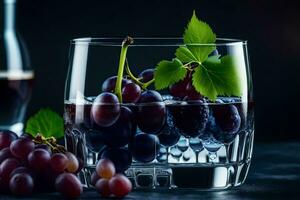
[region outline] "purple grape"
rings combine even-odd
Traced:
[[[188,101],[193,102],[199,100],[203,100],[204,98],[201,94],[197,92],[192,84],[192,82],[189,82],[187,85],[187,93],[185,97],[184,96],[183,101]]]
[[[20,138],[18,139],[13,141],[10,146],[10,150],[13,155],[18,158],[22,159],[26,159],[28,154],[32,151],[33,151],[35,146],[33,141],[27,138]]]
[[[21,138],[26,138],[32,140],[34,137],[31,135],[27,133],[23,133],[20,137]]]
[[[166,108],[164,103],[163,103],[161,95],[157,92],[152,90],[147,90],[142,93],[138,102],[138,105],[137,118],[136,118],[138,126],[143,132],[148,133],[156,133],[160,130],[161,130],[165,123],[166,119]]]
[[[159,153],[159,145],[160,145],[158,137],[156,135],[150,134],[141,133],[137,135],[135,135],[135,136],[130,144],[130,149],[132,153],[133,157],[136,161],[144,162],[145,163],[153,161]]]
[[[102,195],[109,196],[110,193],[112,193],[115,197],[120,198],[124,198],[132,189],[132,184],[128,178],[125,175],[121,174],[116,174],[114,177],[109,180],[108,185],[109,186],[106,186],[107,184],[105,180],[104,181],[104,185],[102,179],[97,182],[96,184],[96,188],[98,191],[102,191]]]
[[[13,158],[9,158],[5,160],[1,163],[0,168],[0,176],[6,184],[7,183],[9,182],[10,175],[13,170],[20,166],[20,162],[17,159]]]
[[[35,177],[35,174],[32,169],[26,167],[20,166],[22,167],[18,167],[13,170],[10,174],[10,178],[11,178],[15,175],[20,173],[24,173],[28,174],[32,177]]]
[[[146,90],[148,91],[144,91],[141,95],[138,103],[148,103],[157,102],[161,102],[163,101],[162,97],[157,91],[151,90]]]
[[[67,156],[66,156],[62,153],[56,153],[52,155],[50,162],[50,164],[53,170],[59,172],[64,172],[64,171],[67,167],[68,163],[68,159]]]
[[[109,184],[109,179],[102,178],[102,179],[97,180],[97,182],[95,184],[95,188],[98,193],[103,197],[109,197],[111,196],[111,192],[110,189],[111,191]]]
[[[207,105],[205,103],[204,99],[200,100],[191,100],[191,101],[186,98],[184,99],[187,100],[186,104],[177,106],[170,106],[169,109],[173,117],[174,124],[180,131],[182,135],[189,137],[197,137],[204,133],[208,120],[209,114],[209,109]]]
[[[11,179],[9,183],[9,186],[12,193],[16,195],[22,195],[20,196],[30,195],[33,191],[34,187],[34,183],[33,179],[29,174],[23,173],[17,173],[19,174],[15,174]]]
[[[136,103],[139,99],[141,92],[141,87],[134,83],[130,83],[126,85],[125,85],[122,90],[122,94],[123,102],[126,103]]]
[[[117,172],[123,172],[129,168],[132,162],[132,156],[129,150],[124,148],[108,148],[104,150],[101,156],[102,159],[107,159],[111,160],[114,164]]]
[[[94,171],[91,176],[91,185],[94,186],[95,186],[95,185],[100,178],[100,176],[96,173],[98,172]]]
[[[97,163],[96,168],[97,169],[95,169],[97,173],[101,178],[108,179],[112,178],[115,174],[116,170],[114,165],[112,161],[108,159],[100,159]]]
[[[151,81],[154,77],[154,71],[156,70],[152,69],[147,69],[143,71],[139,74],[139,76],[141,79],[140,81],[144,83]]]
[[[36,146],[35,144],[35,149],[43,149],[47,151],[51,154],[52,152],[51,148],[47,145],[45,144],[37,144]]]
[[[9,147],[12,142],[13,141],[17,139],[18,138],[17,134],[11,131],[7,130],[0,130],[0,150],[4,148]]]
[[[226,103],[233,104],[237,109],[239,113],[241,120],[240,130],[244,130],[246,128],[247,122],[246,124],[247,108],[248,110],[247,106],[247,103],[242,103],[242,102],[241,98],[237,97],[226,97],[222,98],[222,100],[225,104]]]
[[[185,79],[178,82],[174,84],[169,87],[169,91],[172,96],[177,97],[181,99],[183,99],[187,94],[187,86],[190,81],[191,81],[190,77],[187,76]]]
[[[122,106],[120,110],[120,115],[118,119],[112,126],[108,127],[98,127],[98,131],[101,131],[102,137],[103,135],[103,140],[105,144],[111,147],[120,147],[124,146],[128,144],[131,137],[135,134],[136,128],[136,127],[133,121],[133,114],[131,110],[129,108]]]
[[[113,76],[108,78],[103,82],[102,87],[102,92],[107,92],[114,93],[115,88],[117,79],[117,76]],[[127,79],[124,79],[123,77],[122,82],[122,88],[126,85],[130,83],[131,83],[131,81]]]
[[[227,132],[236,133],[239,129],[241,123],[241,119],[237,108],[236,107],[236,106],[229,104],[225,104],[221,105],[215,105],[213,108],[213,114],[215,118],[216,122],[222,131]]]
[[[117,96],[111,93],[105,92],[104,92],[99,95],[96,98],[92,106],[91,111],[91,117],[94,122],[98,125],[104,127],[106,127],[110,126],[116,122],[120,114],[120,107],[119,102]]]
[[[241,125],[241,118],[239,114],[238,110],[235,105],[229,104],[223,104],[219,103],[217,104],[212,106],[212,110],[213,112],[211,117],[210,118],[209,126],[208,127],[209,131],[211,131],[215,139],[216,139],[220,142],[227,143],[231,143],[235,138],[238,132]]]
[[[198,93],[195,89],[192,83],[192,74],[193,73],[189,72],[186,77],[182,80],[170,86],[169,89],[171,95],[180,99],[182,99],[186,97],[192,98],[194,99],[198,98],[202,98],[201,94]]]
[[[37,149],[33,151],[28,155],[28,160],[29,166],[33,169],[37,171],[41,171],[48,167],[49,166],[51,157],[49,152],[44,149]]]
[[[5,159],[9,158],[13,158],[14,157],[10,151],[10,148],[8,147],[4,148],[0,151],[0,165]]]
[[[169,115],[168,118],[167,122],[163,128],[159,133],[158,136],[160,143],[161,144],[165,146],[165,147],[169,147],[174,145],[178,142],[180,138],[180,134],[178,130],[174,125],[172,120],[170,119]]]
[[[59,192],[66,198],[72,199],[77,198],[80,196],[83,191],[82,185],[78,178],[73,174],[69,173],[63,173],[56,178],[55,185],[56,190]]]
[[[77,157],[72,153],[70,152],[66,152],[65,155],[67,156],[68,160],[68,162],[66,170],[71,173],[73,173],[77,172],[80,166],[79,165],[79,161]]]

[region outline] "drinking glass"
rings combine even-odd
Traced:
[[[98,159],[107,158],[113,161],[116,166],[118,172],[124,172],[132,182],[135,189],[144,188],[148,189],[161,188],[171,189],[189,188],[211,190],[224,189],[240,185],[245,181],[251,161],[254,132],[254,116],[251,74],[249,64],[246,41],[231,39],[217,39],[216,44],[189,44],[200,49],[209,46],[217,48],[211,54],[221,58],[226,55],[231,57],[233,65],[239,79],[239,86],[242,92],[241,96],[218,96],[216,101],[207,100],[190,102],[185,99],[178,99],[171,95],[170,89],[158,91],[162,95],[163,101],[144,103],[120,103],[121,114],[115,123],[102,127],[97,124],[93,113],[93,107],[102,106],[112,110],[107,115],[113,112],[116,105],[100,105],[95,98],[105,90],[105,81],[110,77],[117,75],[121,48],[123,38],[81,38],[72,40],[70,46],[69,69],[66,81],[64,105],[65,137],[66,148],[80,158],[84,166],[80,174],[80,178],[87,187],[91,187],[90,179]],[[140,72],[149,68],[154,68],[162,60],[171,60],[177,48],[182,45],[182,38],[134,38],[134,43],[127,48],[127,62],[130,66],[131,73],[141,80]],[[231,83],[228,78],[228,82],[221,82],[227,85]],[[148,89],[154,89],[154,85],[150,85]]]
[[[11,130],[19,135],[22,133],[24,125],[24,119],[27,107],[31,96],[34,74],[29,61],[28,51],[27,50],[25,44],[17,30],[16,25],[16,0],[0,0],[0,76],[0,130]]]

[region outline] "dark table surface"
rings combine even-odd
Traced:
[[[201,191],[183,190],[177,191],[173,190],[169,191],[136,191],[129,194],[125,199],[152,199],[156,200],[161,199],[171,200],[181,199],[179,200],[188,199],[222,199],[226,200],[245,199],[300,199],[300,143],[275,143],[271,144],[255,144],[254,149],[254,154],[251,168],[246,182],[241,186],[236,188],[223,191],[217,191],[213,192],[209,191]],[[56,193],[50,194],[40,194],[21,199],[31,200],[44,199],[62,199],[60,195]],[[94,191],[85,191],[81,198],[82,199],[103,199]],[[2,195],[0,199],[14,199],[14,196]]]

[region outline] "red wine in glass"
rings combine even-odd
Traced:
[[[17,76],[16,71],[14,77],[4,72],[0,72],[0,91],[1,95],[0,100],[0,129],[9,129],[13,130],[18,131],[23,128],[23,122],[27,106],[31,96],[33,80],[33,72],[23,72]]]
[[[34,74],[30,67],[28,54],[24,43],[16,28],[16,4],[17,0],[0,0],[0,76],[0,129],[7,129],[15,132],[21,134],[24,126],[23,124],[27,106],[29,102],[32,91],[32,87]]]

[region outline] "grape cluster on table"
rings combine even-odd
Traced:
[[[76,174],[82,167],[75,155],[69,152],[52,152],[52,150],[47,144],[36,144],[29,135],[24,135],[19,137],[13,132],[6,130],[0,131],[0,193],[5,193],[23,196],[32,194],[34,192],[51,192],[55,191],[59,192],[64,196],[68,198],[74,198],[79,197],[83,190],[82,185],[78,178],[77,179]]]
[[[112,196],[116,197],[121,198],[127,195],[132,189],[132,184],[128,178],[122,173],[117,173],[117,171],[114,164],[111,160],[107,159],[100,159],[97,164],[95,172],[92,174],[91,179],[91,183],[95,188],[98,192],[100,194],[104,197],[108,197]]]
[[[83,190],[82,182],[77,178],[77,174],[83,167],[75,155],[70,152],[51,152],[54,150],[48,144],[36,144],[32,137],[28,135],[24,135],[19,137],[13,132],[6,130],[0,132],[0,193],[7,194],[12,194],[20,196],[27,196],[33,193],[50,192],[56,191],[60,193],[66,198],[70,199],[77,198],[82,194]],[[128,178],[121,173],[115,173],[123,170],[128,167],[116,169],[112,161],[108,159],[102,159],[98,162],[96,170],[94,173],[95,188],[100,194],[106,197],[110,196],[123,197],[131,191],[132,187],[131,183]],[[107,151],[103,156],[117,158],[116,152],[112,149]]]

